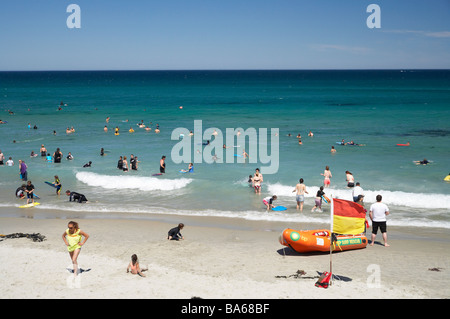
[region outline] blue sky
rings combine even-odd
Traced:
[[[450,68],[450,0],[370,0],[148,0],[18,0],[0,2],[0,70],[111,70],[224,69],[373,69]],[[81,29],[69,29],[66,24],[67,14],[66,9],[73,2],[81,7]],[[373,2],[381,7],[381,29],[369,29],[366,24],[367,14],[366,9]]]

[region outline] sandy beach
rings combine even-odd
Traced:
[[[195,297],[205,298],[229,299],[366,298],[448,298],[450,294],[449,259],[449,235],[443,229],[441,234],[435,228],[431,234],[417,228],[388,228],[390,248],[378,244],[364,249],[333,254],[333,273],[351,281],[334,281],[330,289],[315,288],[317,272],[329,271],[329,254],[301,255],[279,244],[278,237],[284,227],[296,225],[264,224],[256,222],[208,218],[179,217],[185,224],[183,241],[166,241],[167,231],[177,224],[150,220],[76,219],[81,229],[90,235],[78,258],[79,266],[86,271],[79,275],[76,281],[67,269],[71,264],[68,253],[61,237],[70,219],[63,218],[47,219],[4,217],[0,218],[0,234],[39,233],[47,238],[42,242],[34,242],[28,238],[6,239],[0,242],[1,299],[18,298],[118,298],[185,299]],[[125,273],[132,254],[138,254],[141,266],[149,268],[145,278]],[[298,270],[305,270],[305,278],[288,277]],[[436,267],[441,271],[431,271]]]

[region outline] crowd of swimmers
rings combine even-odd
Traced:
[[[330,187],[332,175],[329,166],[326,166],[324,172],[320,174],[324,177],[323,186],[320,186],[315,197],[315,204],[311,211],[312,212],[322,212],[322,204],[325,194],[324,190]],[[350,171],[346,171],[347,188],[352,190],[353,201],[362,204],[364,197],[363,191],[360,185],[360,182],[354,182],[354,176]],[[296,193],[296,202],[297,204],[296,209],[302,213],[303,209],[305,199],[305,195],[309,193],[304,183],[304,179],[300,178],[293,191],[291,192]],[[254,174],[248,176],[248,183],[249,187],[253,188],[256,194],[261,194],[262,184],[264,180],[259,168],[256,168]],[[277,195],[273,195],[264,198],[263,202],[268,212],[275,207],[274,202],[278,198]]]

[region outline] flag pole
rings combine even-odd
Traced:
[[[330,220],[330,273],[331,275],[329,284],[331,287],[332,283],[332,277],[333,279],[332,270],[332,258],[333,234],[333,225],[334,207],[334,202],[333,195],[331,195],[331,199]]]

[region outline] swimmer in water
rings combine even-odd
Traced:
[[[166,156],[162,156],[161,160],[160,161],[160,173],[163,173],[161,174],[165,173],[166,164],[165,163]]]
[[[325,172],[320,174],[323,176],[324,176],[324,187],[329,187],[330,183],[330,180],[332,176],[331,172],[329,168],[329,166],[326,166],[325,170],[323,171]]]
[[[47,150],[44,146],[44,144],[42,144],[40,149],[41,157],[45,157],[47,153]]]
[[[420,161],[415,161],[413,162],[417,164],[415,165],[426,165],[430,163],[430,161],[429,161],[425,158],[424,160]]]
[[[91,167],[92,163],[92,161],[89,161],[90,162],[85,164],[84,163],[83,168]]]
[[[347,171],[345,172],[346,174],[346,181],[348,182],[347,187],[348,188],[353,188],[354,186],[354,177],[351,172]]]
[[[182,169],[182,170],[180,171],[185,172],[193,173],[194,169],[193,168],[193,163],[190,163],[187,170]]]
[[[261,193],[261,183],[263,180],[262,174],[259,173],[259,169],[257,169],[254,176],[253,175],[252,181],[255,192],[256,193]]]
[[[123,157],[122,168],[123,172],[128,172],[129,170],[127,159],[127,157],[125,156]]]

